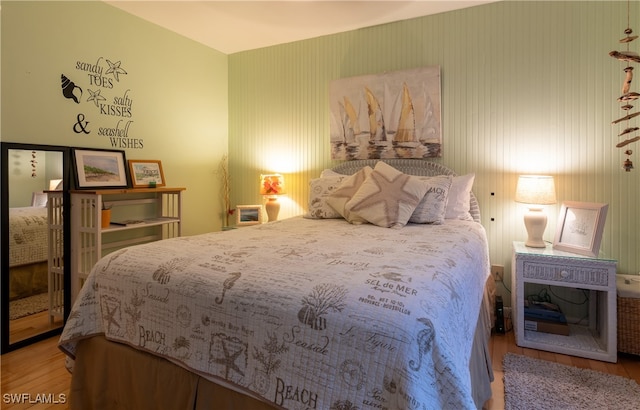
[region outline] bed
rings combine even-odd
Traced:
[[[9,208],[9,268],[11,279],[10,300],[13,300],[47,292],[48,287],[47,268],[48,253],[47,238],[47,208],[42,206],[34,206],[30,207]]]
[[[488,243],[472,188],[473,176],[459,176],[437,163],[419,160],[361,161],[344,163],[311,182],[308,214],[302,216],[228,231],[170,239],[123,249],[103,257],[95,266],[77,298],[58,345],[68,356],[72,377],[70,409],[173,409],[382,409],[481,408],[491,394],[492,371],[487,347],[491,328]],[[398,204],[391,212],[388,197],[383,204],[357,200],[380,176],[391,178],[390,196],[412,203],[411,210]],[[412,219],[422,205],[421,222],[409,222],[409,210]]]

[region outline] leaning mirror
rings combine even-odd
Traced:
[[[1,208],[1,261],[2,353],[27,345],[60,332],[69,309],[68,293],[64,291],[68,276],[65,271],[65,261],[69,256],[68,242],[65,238],[69,223],[68,210],[64,203],[68,203],[69,149],[65,147],[11,143],[2,143],[1,152],[2,161],[1,178],[2,193]]]

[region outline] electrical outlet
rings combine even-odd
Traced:
[[[500,265],[492,265],[491,267],[491,271],[495,281],[500,282],[502,282],[504,278],[504,266]]]

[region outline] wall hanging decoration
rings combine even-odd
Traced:
[[[32,151],[31,154],[32,158],[30,162],[31,164],[32,172],[31,177],[33,178],[37,177],[37,165],[38,161],[37,160],[37,156],[36,151]]]
[[[618,98],[624,115],[611,123],[620,127],[618,136],[623,138],[623,141],[617,143],[616,147],[621,148],[640,140],[640,136],[631,137],[631,134],[637,132],[640,128],[632,124],[632,120],[637,121],[636,117],[640,115],[640,111],[631,112],[634,108],[633,102],[639,98],[640,94],[631,90],[634,67],[630,64],[635,63],[640,63],[640,57],[638,53],[630,50],[630,44],[639,37],[636,35],[632,35],[633,31],[630,26],[630,1],[627,1],[627,27],[624,31],[625,37],[619,40],[620,43],[626,46],[626,50],[620,51],[613,50],[608,54],[614,58],[625,63],[623,70],[624,76],[622,87],[622,95]],[[626,158],[623,163],[623,168],[626,172],[630,172],[634,168],[631,160],[632,150],[627,148],[625,151]]]
[[[132,87],[134,77],[130,79],[126,63],[117,58],[100,56],[95,59],[73,59],[60,74],[61,95],[65,99],[63,104],[74,106],[74,115],[68,117],[69,125],[69,130],[77,134],[91,138],[92,145],[99,144],[115,149],[144,149],[144,139],[138,136],[134,125],[135,101],[135,93]],[[61,114],[67,116],[68,107]]]
[[[330,85],[330,138],[332,159],[350,160],[361,159],[396,158],[421,158],[442,156],[440,66],[433,66],[387,73],[346,78],[332,81]]]
[[[62,93],[64,97],[68,99],[72,99],[76,104],[80,104],[79,98],[81,98],[83,92],[82,88],[78,86],[72,81],[63,74],[61,74],[61,83]]]

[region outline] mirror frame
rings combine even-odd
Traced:
[[[0,142],[0,162],[1,166],[0,179],[1,198],[0,203],[0,252],[0,274],[1,340],[0,353],[3,354],[48,338],[61,333],[71,310],[70,272],[71,255],[70,236],[70,195],[69,191],[71,174],[70,147],[49,145]],[[33,336],[10,344],[9,298],[10,294],[9,259],[9,234],[8,230],[9,216],[9,150],[26,150],[62,152],[63,160],[63,201],[65,205],[63,209],[64,248],[64,305],[63,326]]]

